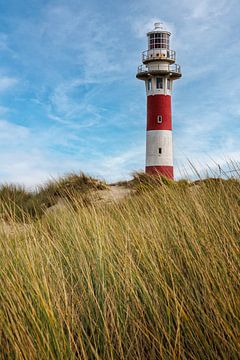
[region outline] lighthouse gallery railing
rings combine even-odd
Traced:
[[[147,66],[143,65],[140,65],[138,68],[138,74],[145,73],[153,72],[158,71],[164,73],[168,72],[173,73],[181,74],[181,69],[180,65],[176,64],[170,65],[168,65],[168,67],[163,69],[162,66],[163,65],[156,64],[151,66],[151,70],[149,70]]]
[[[151,50],[147,50],[142,53],[142,60],[143,62],[160,59],[164,59],[174,61],[176,60],[176,52],[172,50],[166,49],[149,49]]]

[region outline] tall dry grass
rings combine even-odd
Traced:
[[[73,173],[70,173],[58,179],[53,179],[47,182],[46,184],[39,186],[33,191],[27,190],[24,186],[11,184],[6,184],[0,185],[0,218],[10,222],[14,221],[22,223],[40,218],[46,211],[48,209],[59,203],[59,200],[68,200],[68,202],[75,202],[76,198],[80,198],[82,202],[88,203],[90,199],[89,197],[94,191],[107,189],[108,187],[105,182],[95,179],[82,173],[77,174]]]
[[[119,203],[82,206],[75,198],[68,202],[68,206],[46,215],[34,223],[11,233],[2,231],[0,238],[0,354],[3,359],[234,359],[240,359],[240,287],[239,283],[240,265],[239,251],[240,243],[240,188],[238,180],[218,180],[201,182],[192,186],[185,182],[167,184],[140,180],[137,185],[138,191],[130,197]]]

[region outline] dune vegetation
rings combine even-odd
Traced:
[[[82,173],[78,174],[72,174],[72,173],[58,179],[53,179],[43,185],[37,187],[34,191],[30,191],[23,187],[24,186],[9,184],[3,184],[0,188],[0,217],[6,221],[28,222],[39,218],[44,215],[47,210],[48,209],[58,204],[61,199],[71,202],[76,200],[88,202],[89,200],[89,196],[93,191],[107,189],[108,187],[104,182],[93,178]]]
[[[101,190],[108,189],[106,184],[83,175],[73,174],[30,192],[21,187],[5,185],[0,188],[0,210],[2,221],[0,228],[0,358],[5,359],[202,359],[239,359],[240,349],[240,183],[238,178],[220,179],[208,179],[191,182],[184,180],[174,182],[162,178],[136,174],[133,180],[123,185],[132,189],[132,193],[121,201],[109,202],[94,201]]]

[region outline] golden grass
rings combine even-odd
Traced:
[[[201,359],[239,359],[240,349],[240,287],[239,283],[240,265],[239,249],[240,243],[240,188],[238,180],[207,181],[193,185],[185,182],[165,184],[156,180],[150,182],[141,180],[137,185],[137,192],[120,203],[83,206],[75,198],[68,202],[68,206],[46,215],[23,230],[1,233],[0,241],[0,357],[6,359]]]
[[[60,199],[66,199],[70,202],[80,196],[82,202],[89,203],[90,199],[89,194],[97,190],[103,190],[108,188],[105,182],[93,178],[82,173],[78,174],[70,173],[58,179],[53,179],[45,184],[37,187],[34,191],[29,191],[20,185],[4,184],[0,186],[0,217],[6,221],[12,221],[23,222],[30,221],[34,219],[38,219],[45,213],[48,208],[50,208],[58,203]]]

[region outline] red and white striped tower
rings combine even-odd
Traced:
[[[148,50],[143,52],[142,65],[138,67],[137,78],[145,81],[147,97],[147,128],[146,151],[146,172],[150,174],[158,174],[173,179],[173,160],[172,137],[172,127],[171,100],[173,85],[173,81],[181,77],[181,69],[179,65],[175,64],[176,56],[176,52],[170,49],[169,45],[171,33],[165,29],[161,23],[155,23],[155,29],[148,33]]]

